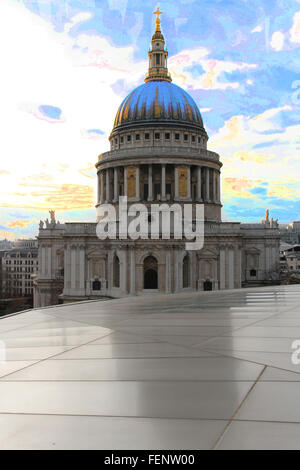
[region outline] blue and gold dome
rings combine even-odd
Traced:
[[[145,83],[136,88],[124,99],[119,108],[115,118],[113,132],[118,131],[125,126],[127,128],[139,125],[158,125],[165,124],[169,125],[186,126],[200,129],[205,132],[201,115],[197,105],[190,95],[182,89],[176,85],[172,84],[172,80],[167,67],[167,61],[168,53],[165,47],[165,40],[160,28],[160,20],[159,16],[163,13],[158,9],[153,13],[157,16],[155,34],[152,36],[151,47],[148,53],[149,59],[149,68],[145,79]]]
[[[203,123],[201,115],[197,105],[190,95],[178,86],[168,81],[160,80],[162,81],[154,80],[145,83],[133,90],[122,102],[117,112],[114,124],[114,129],[124,126],[141,123],[164,123],[188,124],[203,129]]]

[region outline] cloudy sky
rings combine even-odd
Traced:
[[[108,149],[108,138],[118,106],[127,93],[142,82],[147,66],[147,53],[155,19],[153,12],[158,5],[163,12],[162,25],[169,53],[169,68],[174,82],[189,92],[200,107],[209,139],[209,148],[220,153],[223,164],[222,179],[223,219],[227,220],[260,221],[267,207],[282,224],[300,217],[300,0],[172,0],[168,1],[106,0],[0,0],[0,17],[1,72],[0,77],[0,237],[12,238],[34,236],[40,219],[48,218],[48,209],[55,209],[59,221],[95,221],[94,209],[96,182],[94,165],[98,154]]]

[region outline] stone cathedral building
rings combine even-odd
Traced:
[[[39,269],[35,284],[35,307],[104,296],[118,297],[158,292],[167,293],[185,291],[234,289],[243,286],[276,282],[279,277],[279,234],[277,221],[269,220],[268,210],[264,220],[259,224],[244,224],[233,222],[221,222],[221,208],[220,177],[222,165],[219,155],[207,149],[208,138],[199,109],[189,94],[173,83],[167,67],[168,54],[160,25],[159,13],[157,9],[156,29],[153,35],[149,52],[149,69],[144,83],[132,91],[121,104],[117,112],[110,138],[110,151],[99,156],[96,165],[98,180],[98,197],[96,208],[107,202],[118,207],[120,196],[128,196],[128,205],[139,202],[148,206],[154,204],[204,203],[205,223],[205,243],[203,249],[198,251],[185,251],[185,240],[167,239],[149,240],[100,240],[96,234],[96,223],[60,223],[55,221],[55,214],[51,210],[51,219],[41,223],[38,237],[39,249]]]

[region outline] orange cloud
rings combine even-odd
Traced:
[[[63,184],[59,185],[46,185],[42,186],[34,185],[37,189],[26,194],[26,198],[17,197],[9,204],[5,202],[2,204],[0,200],[1,207],[6,208],[18,208],[36,210],[47,210],[50,208],[58,211],[91,209],[94,205],[94,191],[93,186],[73,184]],[[30,186],[25,184],[22,186]]]
[[[269,186],[268,196],[271,197],[293,200],[297,199],[300,197],[300,193],[299,182],[293,186],[288,185],[284,182],[271,182]]]
[[[46,182],[50,182],[54,180],[54,178],[52,175],[44,173],[39,173],[41,174],[36,174],[24,177],[21,180],[22,183],[27,183],[27,185],[36,182],[34,183],[39,183],[42,181]]]
[[[3,230],[0,230],[0,239],[16,240],[14,239],[19,238],[21,237],[15,233]]]
[[[267,160],[269,160],[276,157],[276,156],[257,153],[254,151],[240,151],[235,153],[234,157],[235,161],[237,159],[244,162],[250,162],[260,164],[265,164]]]
[[[94,190],[92,186],[82,185],[64,184],[54,192],[49,193],[47,196],[40,193],[33,193],[33,195],[37,195],[37,197],[45,197],[45,204],[47,204],[47,207],[51,207],[59,210],[87,209],[90,209],[94,204]]]
[[[245,177],[241,178],[226,177],[222,179],[222,194],[224,199],[227,199],[233,197],[253,198],[256,197],[247,190],[252,189],[262,183],[262,180],[250,180]]]
[[[96,176],[95,171],[95,166],[92,162],[88,163],[87,167],[80,169],[79,168],[79,173],[83,176],[87,177],[88,178],[95,179]]]
[[[25,228],[33,222],[36,222],[34,221],[30,221],[19,220],[12,222],[6,225],[10,228],[18,227],[23,228]]]

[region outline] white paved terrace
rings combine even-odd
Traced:
[[[290,449],[300,449],[300,365],[292,364],[292,342],[300,338],[300,286],[281,286],[244,290],[137,297],[118,300],[86,302],[30,311],[0,319],[0,337],[7,360],[0,362],[0,449],[7,449]]]

